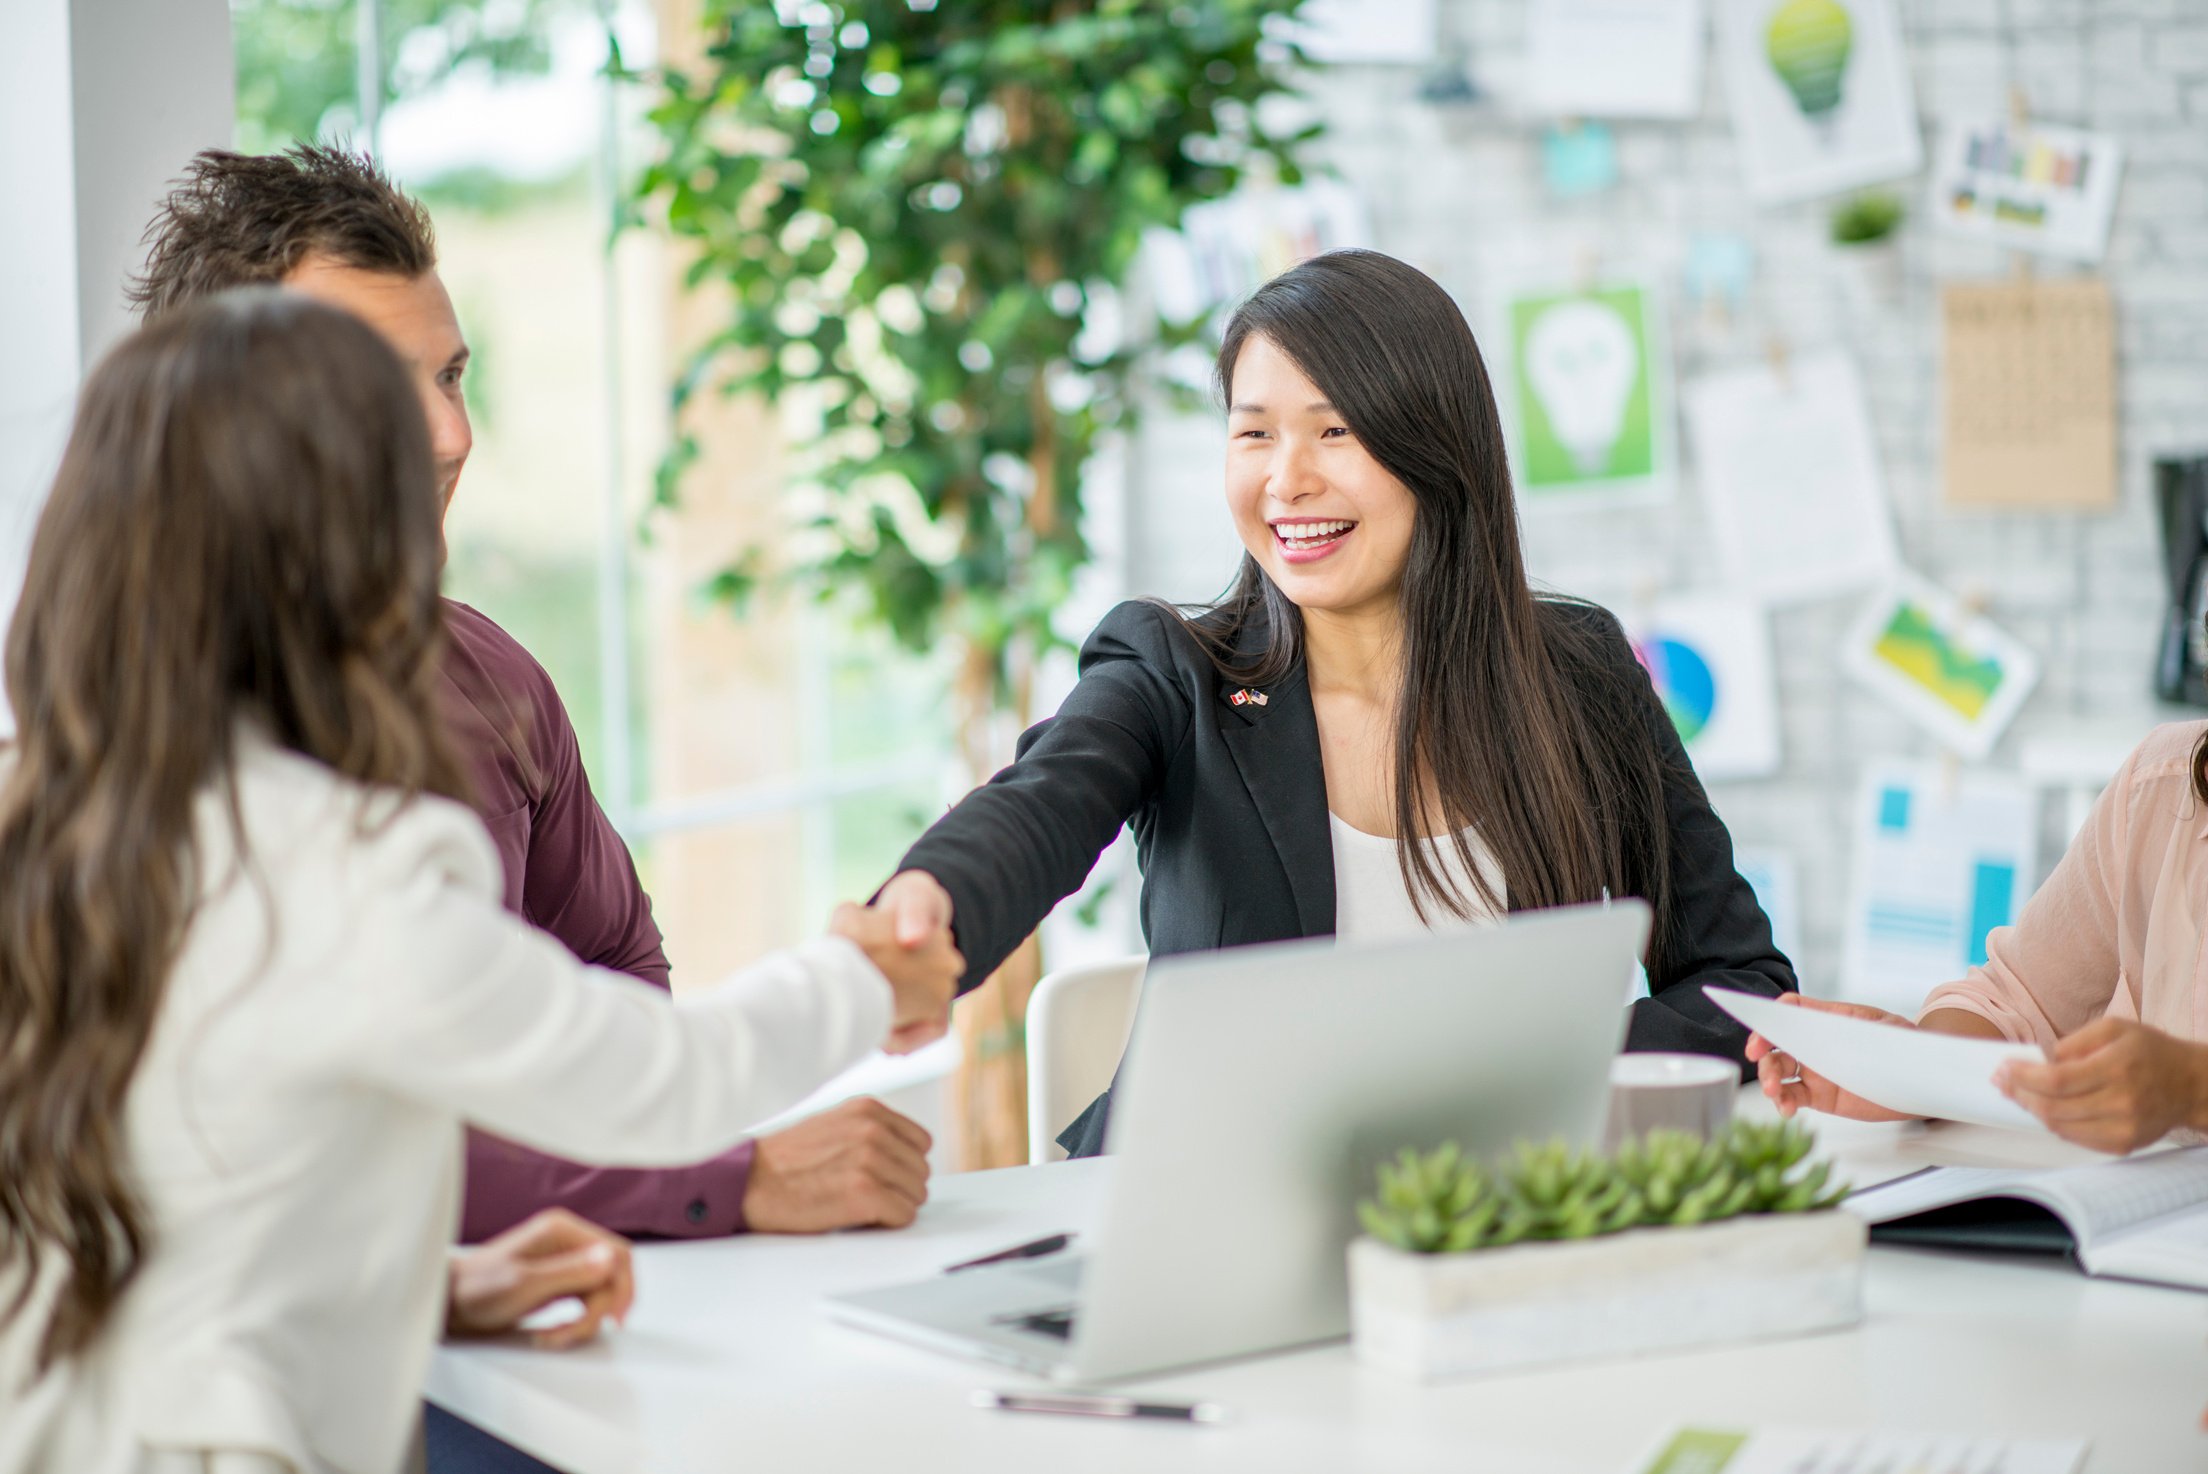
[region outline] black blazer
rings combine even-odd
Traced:
[[[1111,611],[1079,653],[1080,680],[1057,714],[1022,735],[1016,761],[949,811],[905,854],[899,868],[928,871],[944,885],[954,904],[954,931],[973,985],[985,979],[1062,898],[1076,890],[1124,823],[1134,830],[1143,877],[1141,920],[1153,956],[1333,934],[1335,918],[1333,851],[1314,708],[1301,666],[1257,703],[1233,703],[1235,689],[1173,612],[1151,602],[1128,602]],[[1797,987],[1791,964],[1775,947],[1767,917],[1734,866],[1729,834],[1708,803],[1675,731],[1613,616],[1593,605],[1548,599],[1543,617],[1595,621],[1615,661],[1580,699],[1635,708],[1617,715],[1639,723],[1666,759],[1665,798],[1671,828],[1672,914],[1664,955],[1647,960],[1651,996],[1632,1005],[1626,1048],[1713,1054],[1741,1063],[1747,1032],[1701,994],[1707,982],[1771,997]],[[1076,1157],[1101,1153],[1109,1109],[1109,1090],[1058,1138]],[[1247,629],[1237,647],[1246,658],[1264,645],[1265,630]]]

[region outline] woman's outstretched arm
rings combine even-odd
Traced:
[[[1190,695],[1175,679],[1174,643],[1190,640],[1169,609],[1132,601],[1114,608],[1085,644],[1079,658],[1080,680],[1057,713],[1022,734],[1016,760],[946,813],[907,851],[897,870],[931,875],[948,897],[956,943],[967,964],[962,986],[978,986],[1026,938],[1059,901],[1079,888],[1105,848],[1160,782],[1171,758],[1188,736],[1193,707]]]

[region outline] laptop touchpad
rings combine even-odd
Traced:
[[[1086,1263],[1086,1255],[1060,1255],[1040,1264],[1020,1267],[1021,1280],[1061,1292],[1079,1288]]]

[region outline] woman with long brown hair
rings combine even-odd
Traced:
[[[835,936],[770,958],[679,1008],[624,977],[596,972],[501,909],[497,859],[481,823],[462,806],[434,695],[442,540],[426,426],[406,373],[369,327],[302,298],[257,291],[178,311],[122,344],[91,377],[38,531],[6,652],[6,688],[20,732],[0,771],[0,1470],[285,1469],[383,1474],[400,1466],[448,1288],[446,1254],[457,1224],[461,1122],[582,1160],[645,1166],[698,1159],[900,1030],[906,1044],[940,1027],[958,963],[947,942],[899,956],[881,921],[846,908]]]
[[[1478,922],[1511,911],[1634,894],[1652,903],[1656,927],[1646,960],[1651,996],[1632,1006],[1627,1048],[1701,1051],[1739,1062],[1747,1035],[1701,994],[1706,982],[1772,996],[1796,985],[1674,731],[1615,619],[1592,604],[1535,596],[1523,569],[1507,454],[1488,378],[1470,328],[1448,294],[1416,269],[1372,251],[1332,251],[1265,284],[1230,319],[1216,367],[1227,414],[1226,499],[1247,554],[1225,599],[1192,617],[1147,600],[1114,609],[1082,649],[1080,682],[1056,716],[1025,734],[1017,761],[928,830],[877,899],[916,938],[947,922],[980,979],[1081,881],[1124,822],[1133,827],[1144,872],[1142,915],[1153,954],[1329,934],[1375,938]],[[1059,1139],[1077,1155],[1102,1150],[1108,1093]]]

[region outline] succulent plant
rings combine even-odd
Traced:
[[[1406,1147],[1394,1162],[1379,1167],[1377,1200],[1359,1203],[1359,1217],[1368,1233],[1399,1248],[1420,1253],[1463,1252],[1495,1243],[1505,1204],[1490,1176],[1451,1142],[1424,1156]]]
[[[1505,1172],[1510,1199],[1504,1214],[1505,1227],[1517,1238],[1546,1239],[1577,1239],[1620,1231],[1638,1222],[1639,1206],[1629,1185],[1606,1159],[1594,1152],[1576,1150],[1560,1140],[1540,1147],[1521,1143]]]
[[[1686,1131],[1656,1130],[1621,1145],[1614,1158],[1616,1170],[1638,1201],[1640,1223],[1681,1226],[1726,1219],[1745,1210],[1751,1194],[1747,1185],[1739,1179],[1724,1139],[1704,1140]]]
[[[1499,1171],[1490,1174],[1452,1142],[1424,1155],[1407,1148],[1379,1170],[1377,1199],[1358,1204],[1360,1220],[1371,1235],[1399,1248],[1418,1253],[1462,1252],[1528,1240],[1564,1240],[1600,1236],[1636,1226],[1685,1226],[1715,1222],[1747,1213],[1792,1213],[1830,1209],[1848,1193],[1846,1184],[1828,1187],[1833,1167],[1829,1161],[1803,1167],[1815,1142],[1807,1127],[1797,1122],[1739,1122],[1723,1135],[1706,1141],[1688,1132],[1659,1129],[1623,1144],[1610,1159],[1557,1141],[1542,1145],[1522,1143]]]
[[[1848,1194],[1849,1186],[1843,1183],[1826,1190],[1834,1166],[1828,1159],[1797,1173],[1815,1143],[1808,1128],[1795,1121],[1763,1122],[1736,1122],[1725,1141],[1732,1168],[1749,1194],[1743,1211],[1754,1213],[1784,1213],[1817,1211],[1834,1206]]]

